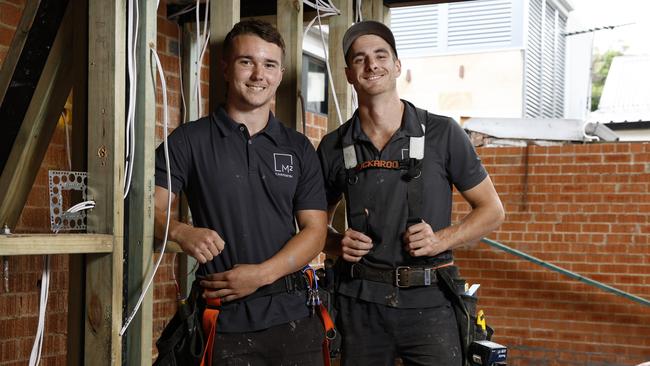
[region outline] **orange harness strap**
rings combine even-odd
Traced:
[[[330,341],[335,335],[336,331],[333,322],[325,305],[322,302],[318,304],[318,314],[320,318],[323,325],[325,331],[325,335],[322,347],[323,356],[324,362],[324,366],[331,366],[329,347]],[[307,270],[303,272],[305,272],[308,276],[310,288],[314,289],[314,270]]]
[[[206,298],[206,302],[207,306],[203,313],[202,320],[203,333],[208,335],[207,342],[205,346],[205,349],[200,366],[208,366],[212,365],[212,354],[214,342],[214,339],[216,335],[217,321],[219,313],[219,308],[221,305],[221,298]]]

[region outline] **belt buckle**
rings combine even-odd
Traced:
[[[408,266],[398,266],[395,270],[395,286],[399,288],[405,288],[410,287],[409,280],[408,272],[411,268]],[[403,285],[402,282],[406,282]],[[400,272],[404,271],[404,273]]]

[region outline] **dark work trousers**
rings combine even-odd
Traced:
[[[400,357],[405,365],[448,366],[460,366],[462,361],[460,339],[455,316],[451,303],[431,308],[406,309],[396,308],[339,295],[337,299],[338,308],[337,327],[342,336],[342,366],[391,366],[395,365],[395,358]]]
[[[242,365],[259,366],[304,366],[323,366],[322,345],[324,338],[324,330],[319,317],[315,314],[314,316],[265,329],[260,331],[237,333],[217,333],[214,343],[212,366],[238,366]]]

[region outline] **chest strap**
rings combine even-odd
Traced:
[[[422,213],[422,199],[423,185],[421,177],[422,173],[425,146],[427,111],[416,108],[419,121],[423,131],[423,135],[409,137],[409,156],[399,160],[371,160],[359,162],[356,144],[343,145],[343,156],[346,175],[346,188],[344,192],[348,218],[348,226],[354,230],[368,234],[367,210],[364,206],[364,198],[368,192],[364,192],[359,183],[359,172],[370,168],[396,170],[402,170],[406,173],[401,177],[407,181],[407,194],[408,210],[407,227],[421,221]],[[339,129],[342,141],[343,130]]]

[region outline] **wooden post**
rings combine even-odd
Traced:
[[[127,240],[128,296],[128,315],[132,312],[145,285],[146,278],[151,275],[153,248],[154,184],[156,100],[155,93],[156,72],[150,49],[151,45],[155,45],[157,36],[157,10],[155,1],[139,1],[139,43],[133,46],[137,49],[137,98],[135,120],[135,138],[133,142],[135,150],[130,188],[127,200],[128,213]],[[145,295],[140,309],[126,332],[126,365],[144,365],[152,363],[153,287]]]
[[[126,0],[110,1],[89,1],[88,97],[88,198],[96,201],[96,206],[88,215],[88,232],[109,234],[113,235],[113,253],[106,255],[88,255],[86,270],[86,304],[84,365],[122,365],[122,359],[120,330],[122,322],[123,278],[123,210],[125,99]]]
[[[384,18],[386,11],[388,8],[383,5],[383,0],[363,0],[362,5],[362,20],[373,20],[381,22],[384,22]]]
[[[88,130],[87,126],[88,74],[88,0],[72,0],[70,3],[73,8],[73,93],[72,116],[71,151],[72,169],[76,171],[87,171],[87,138]],[[85,277],[85,254],[69,255],[68,296],[67,355],[67,366],[83,366],[84,344]],[[71,195],[76,202],[80,202],[81,198],[80,193]]]
[[[72,47],[72,10],[69,6],[64,16],[31,100],[7,161],[0,177],[0,224],[7,224],[11,229],[17,223],[48,147],[51,139],[72,86],[72,55],[69,51]]]
[[[221,61],[223,57],[222,47],[225,36],[240,19],[240,0],[234,0],[232,1],[210,1],[210,39],[209,43],[210,57],[210,111],[215,111],[219,105],[225,101],[225,94],[226,88]]]
[[[342,39],[345,32],[352,23],[353,19],[353,0],[333,0],[332,2],[342,13],[338,16],[329,17],[329,46],[328,57],[332,74],[332,78],[335,88],[341,113],[341,117],[342,121],[339,121],[338,115],[334,101],[334,97],[330,91],[328,107],[328,132],[336,129],[341,124],[351,117],[352,113],[351,92],[351,88],[347,81],[345,74],[345,62],[342,50]]]
[[[338,113],[335,106],[333,94],[330,89],[328,107],[328,132],[333,131],[350,118],[353,112],[351,99],[352,91],[345,75],[345,61],[342,49],[342,39],[345,32],[352,23],[353,19],[353,0],[334,0],[333,3],[342,13],[338,16],[329,17],[329,46],[328,55],[332,76],[332,80],[334,84],[340,108],[342,121],[339,121]],[[345,207],[343,203],[339,205],[334,217],[333,226],[340,232],[344,232],[346,227],[345,212]]]
[[[196,120],[199,116],[196,102],[195,85],[198,81],[195,76],[196,72],[196,50],[199,46],[197,43],[196,36],[192,24],[186,24],[181,27],[182,36],[182,48],[181,52],[182,68],[183,92],[185,96],[186,104],[186,111],[183,112],[187,119],[185,122]],[[178,281],[180,289],[182,295],[188,296],[195,277],[191,270],[196,263],[196,260],[180,251],[177,255],[178,269]],[[188,222],[190,214],[186,196],[182,191],[179,196],[179,219],[183,222]],[[167,249],[166,252],[171,252]]]
[[[303,11],[302,1],[290,0],[277,0],[277,9],[276,26],[284,40],[286,49],[283,67],[284,69],[282,82],[277,91],[276,96],[275,113],[279,120],[289,127],[304,133],[302,130],[303,121],[302,110],[299,99],[301,92],[302,76],[302,55]]]

